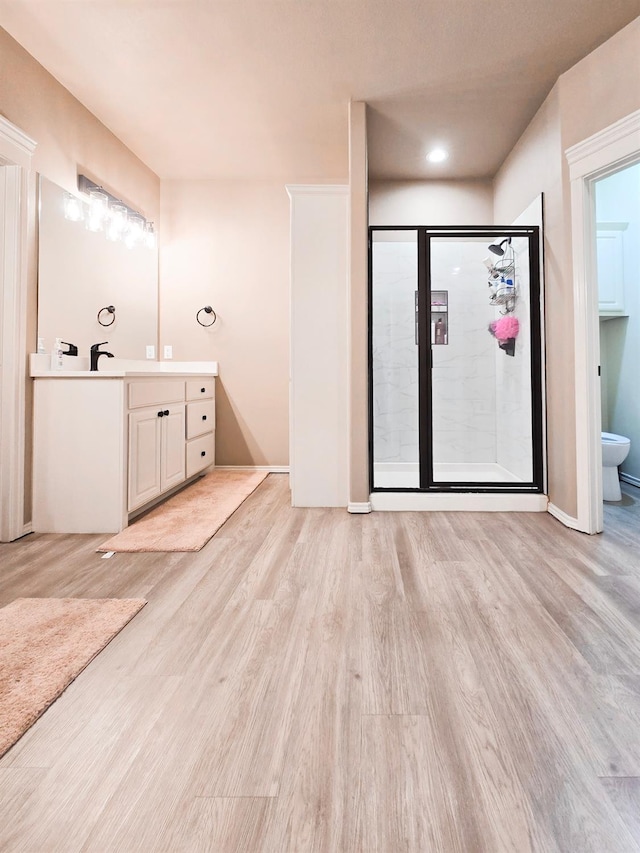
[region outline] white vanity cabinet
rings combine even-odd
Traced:
[[[215,418],[214,379],[206,381],[187,381],[186,386],[187,403],[186,408],[186,476],[191,477],[215,462],[215,444],[214,440]]]
[[[129,413],[129,465],[128,508],[130,512],[149,502],[162,493],[183,482],[186,476],[185,451],[185,404],[167,404],[166,408],[153,407]]]
[[[213,464],[215,457],[215,376],[112,376],[106,373],[95,375],[35,375],[34,415],[33,531],[38,532],[92,533],[114,533],[126,527],[132,514],[136,514]]]
[[[167,491],[183,482],[186,476],[185,439],[185,380],[163,380],[130,381],[127,388],[128,404],[128,511],[132,512]]]

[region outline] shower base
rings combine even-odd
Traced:
[[[524,481],[497,463],[434,463],[434,481],[445,483],[457,482],[488,483],[519,483]],[[419,488],[419,468],[418,463],[374,463],[374,488]]]

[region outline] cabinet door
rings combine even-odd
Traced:
[[[161,488],[163,492],[184,481],[185,477],[185,404],[175,404],[169,406],[165,406],[164,411],[169,413],[162,418],[162,444],[160,457],[161,463]]]
[[[130,511],[155,498],[161,491],[160,455],[162,424],[163,419],[158,416],[158,407],[130,413],[129,418],[129,476],[128,507]]]
[[[597,270],[600,313],[616,313],[623,314],[625,310],[624,277],[624,256],[623,231],[610,229],[612,230],[597,230]]]

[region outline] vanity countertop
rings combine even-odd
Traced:
[[[30,354],[30,377],[41,379],[71,379],[75,378],[96,379],[167,376],[218,376],[218,361],[195,361],[191,362],[171,361],[154,361],[119,359],[101,359],[97,371],[89,371],[89,358],[63,356],[63,370],[50,370],[50,356],[46,354]]]

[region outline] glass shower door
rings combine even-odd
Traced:
[[[529,235],[505,237],[427,234],[427,246],[431,340],[430,409],[426,439],[431,445],[432,484],[532,484],[534,477],[532,367],[530,316]]]
[[[480,491],[508,492],[543,491],[541,333],[539,274],[539,228],[530,226],[472,228],[370,227],[369,361],[370,365],[370,473],[372,490],[449,492]]]

